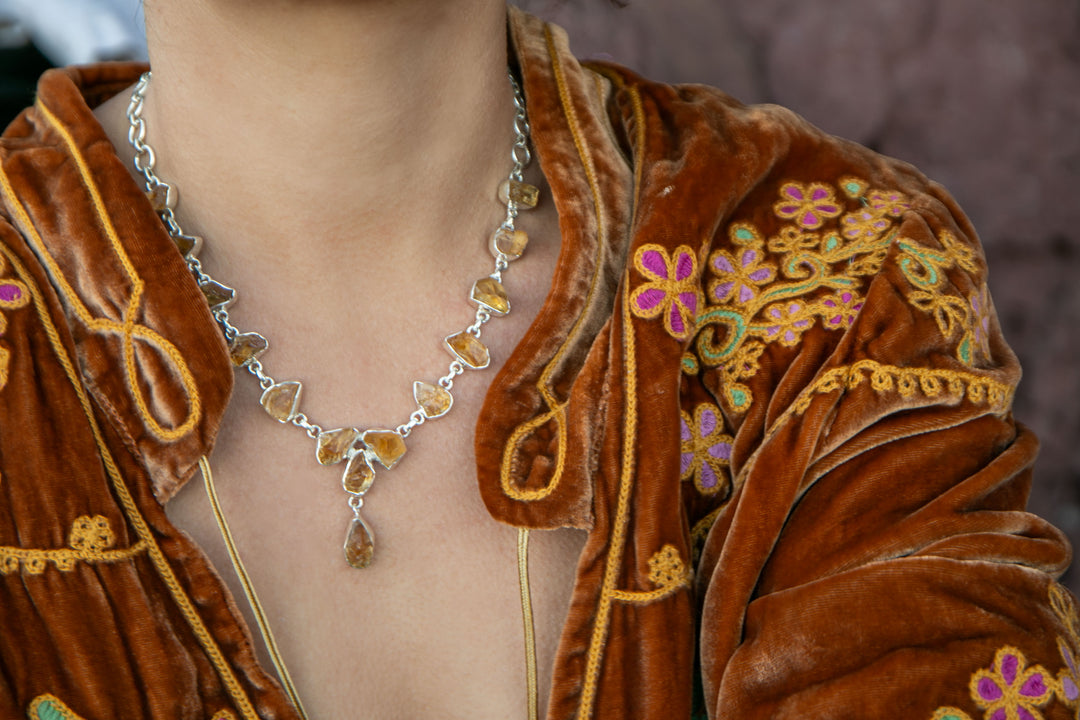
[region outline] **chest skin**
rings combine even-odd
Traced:
[[[375,562],[361,572],[346,565],[341,549],[350,516],[340,484],[341,467],[323,468],[314,461],[314,443],[297,429],[279,426],[258,406],[259,385],[240,374],[211,461],[223,510],[305,708],[312,719],[527,718],[524,644],[517,561],[517,530],[495,522],[484,507],[476,486],[473,434],[483,397],[492,379],[538,312],[548,288],[558,252],[557,218],[550,202],[520,220],[533,239],[527,254],[506,276],[513,310],[485,326],[483,339],[493,353],[492,367],[457,378],[450,414],[413,431],[405,458],[391,471],[380,469],[362,510],[377,540]],[[300,406],[318,421],[324,413],[353,425],[393,427],[411,412],[410,379],[432,380],[444,373],[449,356],[430,353],[410,337],[393,363],[361,363],[365,342],[318,365],[318,378],[346,378],[332,389],[310,392]],[[552,667],[585,533],[566,529],[531,533],[530,564],[541,714],[545,709]],[[255,635],[257,627],[232,568],[202,485],[192,481],[166,507],[171,520],[193,537],[225,578]],[[445,288],[416,284],[418,306],[443,307]],[[438,347],[442,336],[459,328],[427,322],[427,345]],[[450,313],[463,328],[472,313],[462,300]],[[372,356],[393,352],[392,332],[371,351]],[[463,299],[473,278],[466,274],[450,289]],[[255,637],[260,659],[268,670],[273,667],[260,637]],[[268,371],[276,372],[268,353]],[[480,264],[475,276],[489,271]]]

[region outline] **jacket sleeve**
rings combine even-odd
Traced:
[[[1053,581],[1069,563],[1069,544],[1051,525],[1024,511],[1038,442],[1009,412],[1020,366],[1001,336],[986,287],[986,268],[974,232],[946,193],[905,166],[878,158],[867,165],[816,176],[781,166],[724,224],[703,266],[704,303],[685,364],[691,374],[682,393],[684,477],[711,512],[702,511],[694,533],[703,544],[698,572],[704,701],[710,717],[769,718],[899,717],[942,720],[1079,717],[1080,624],[1071,595]]]

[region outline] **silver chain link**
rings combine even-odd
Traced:
[[[174,210],[178,196],[177,188],[158,177],[154,170],[157,158],[153,149],[146,141],[146,122],[142,116],[145,94],[151,79],[151,72],[146,72],[140,78],[134,89],[126,114],[129,124],[128,139],[135,152],[134,165],[144,179],[147,193],[163,195],[167,200],[157,212],[173,239],[187,237],[177,219]],[[511,152],[512,168],[509,174],[509,180],[523,182],[523,171],[532,159],[528,143],[530,131],[523,94],[515,77],[508,70],[508,76],[512,87],[515,112],[513,123],[515,137]],[[230,343],[243,332],[231,323],[226,306],[214,308],[212,315],[226,339]],[[266,372],[261,362],[255,357],[245,367],[257,380],[264,391],[277,384],[276,380]],[[310,420],[305,413],[299,412],[289,422],[315,440],[323,431],[322,426]],[[394,429],[403,439],[428,419],[422,410],[418,409]],[[203,270],[200,262],[193,252],[183,258],[199,286],[214,282],[212,277]],[[448,391],[452,390],[454,378],[464,373],[466,366],[457,358],[449,363],[447,374],[437,381],[438,385]],[[478,339],[482,328],[493,316],[486,307],[478,306],[474,321],[465,331]],[[498,229],[513,232],[520,209],[511,197],[506,204],[506,216]],[[490,277],[500,282],[509,265],[507,258],[500,254],[495,259],[495,268]],[[362,507],[363,498],[352,494],[349,503],[355,514]]]

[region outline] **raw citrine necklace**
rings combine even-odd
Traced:
[[[481,329],[492,317],[506,315],[511,308],[501,278],[511,262],[521,256],[529,238],[514,226],[519,210],[536,207],[539,190],[523,181],[523,171],[531,159],[529,148],[529,129],[523,96],[516,78],[508,72],[515,108],[511,171],[497,192],[506,209],[505,218],[490,237],[490,248],[495,260],[493,272],[473,282],[470,297],[476,308],[473,324],[444,338],[444,344],[451,357],[446,374],[432,382],[417,379],[412,386],[417,408],[406,421],[394,427],[349,427],[327,430],[310,420],[300,409],[302,382],[294,380],[277,381],[267,373],[261,358],[270,345],[263,334],[238,330],[229,319],[228,308],[236,299],[236,290],[213,279],[202,267],[197,256],[203,242],[200,237],[183,232],[175,214],[178,197],[177,188],[154,174],[155,153],[146,140],[146,122],[142,116],[145,94],[152,76],[148,71],[141,77],[134,90],[126,113],[129,124],[128,139],[135,151],[134,164],[145,180],[147,194],[208,302],[212,314],[225,337],[233,365],[247,370],[259,383],[262,389],[260,404],[272,418],[300,429],[316,442],[316,460],[323,465],[343,464],[342,484],[352,516],[344,545],[345,560],[354,568],[368,567],[374,556],[374,535],[361,513],[365,496],[372,486],[377,465],[387,470],[397,465],[407,451],[406,441],[412,431],[427,421],[447,414],[453,403],[452,390],[455,378],[467,369],[483,369],[491,363],[488,348],[480,341]]]

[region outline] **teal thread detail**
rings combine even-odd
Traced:
[[[751,241],[755,238],[752,232],[746,228],[740,226],[735,232],[735,237],[740,240]]]
[[[748,397],[744,391],[740,389],[733,389],[731,392],[731,399],[737,408],[743,408],[747,403]]]

